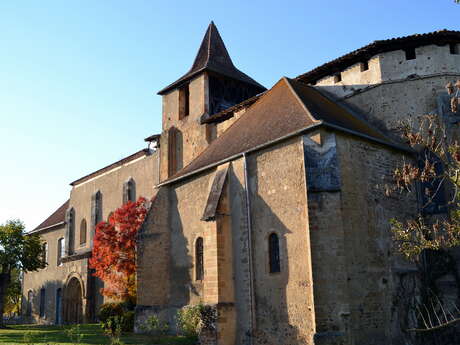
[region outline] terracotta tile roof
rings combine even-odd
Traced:
[[[460,31],[442,30],[423,34],[418,34],[384,40],[378,40],[365,46],[324,64],[308,72],[298,76],[296,79],[308,83],[314,82],[326,76],[342,71],[353,64],[366,61],[377,54],[395,50],[420,47],[421,46],[434,44],[439,45],[444,45],[450,43],[456,43],[460,42]]]
[[[214,23],[212,21],[208,27],[193,64],[190,70],[184,75],[176,81],[158,92],[159,95],[163,95],[172,89],[177,87],[189,80],[198,74],[205,71],[210,71],[250,84],[254,85],[265,91],[265,88],[247,75],[236,68],[233,63],[230,57],[223,41]]]
[[[164,184],[211,166],[216,163],[254,149],[270,142],[301,131],[312,126],[327,126],[344,131],[351,132],[394,147],[400,147],[388,138],[359,118],[349,109],[321,93],[315,88],[291,79],[283,78],[268,91],[257,99],[255,103],[219,137],[214,141],[193,161],[169,179],[160,184]]]
[[[34,232],[57,225],[64,222],[65,220],[65,214],[69,206],[69,200],[68,200],[62,205],[54,212],[44,221],[33,230],[30,232]]]
[[[70,183],[70,185],[74,186],[78,184],[82,183],[90,179],[110,170],[117,167],[143,156],[149,155],[150,153],[148,149],[143,149],[135,153],[122,159],[107,166],[89,174]]]

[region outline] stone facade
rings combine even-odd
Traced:
[[[142,196],[149,199],[153,196],[154,192],[153,186],[158,183],[159,175],[159,157],[158,152],[151,152],[144,150],[139,153],[80,179],[72,183],[72,188],[66,210],[65,215],[58,224],[47,227],[39,227],[33,231],[39,233],[47,247],[47,267],[39,271],[25,273],[23,281],[23,313],[26,321],[39,323],[54,324],[84,322],[94,322],[97,318],[98,307],[107,300],[99,293],[104,284],[92,275],[92,271],[88,265],[88,259],[91,254],[92,242],[96,221],[108,219],[109,214],[122,205],[126,192],[125,187],[129,180],[134,188],[132,196],[136,198]],[[94,212],[95,194],[100,193],[100,208],[97,219]],[[58,259],[59,251],[62,259]]]
[[[66,255],[61,266],[50,264],[45,270],[24,275],[24,294],[31,290],[35,297],[42,286],[62,287],[64,297],[71,280],[80,282],[84,315],[90,320],[103,299],[96,292],[101,282],[91,281],[87,264],[95,221],[107,218],[108,214],[125,201],[128,181],[135,181],[136,195],[152,198],[152,205],[138,236],[136,330],[152,314],[169,323],[172,334],[178,331],[175,316],[180,307],[206,304],[218,315],[212,327],[205,328],[200,336],[202,343],[223,345],[290,344],[359,345],[420,344],[426,341],[405,331],[418,323],[413,308],[420,297],[421,280],[417,268],[396,255],[390,232],[390,218],[405,220],[418,214],[420,201],[413,194],[388,196],[386,190],[396,166],[415,158],[414,152],[400,142],[396,130],[398,121],[429,113],[437,113],[453,136],[458,136],[459,115],[449,112],[444,84],[460,77],[458,48],[460,33],[442,32],[378,42],[293,79],[283,78],[268,91],[234,66],[215,26],[211,23],[192,67],[183,77],[159,92],[163,99],[163,122],[158,151],[135,156],[109,169],[104,168],[73,183],[67,215],[61,225],[40,230],[44,240],[53,244],[49,251],[51,257],[58,238],[66,237]],[[439,277],[439,289],[453,296],[460,290],[456,278],[460,273],[456,268]],[[43,317],[37,317],[37,306],[32,307],[32,314],[38,322],[54,322],[55,308],[50,302]],[[89,239],[80,244],[80,229],[85,218]]]

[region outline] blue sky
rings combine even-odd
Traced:
[[[0,155],[1,159],[0,198],[0,224],[11,218],[23,219],[30,231],[68,198],[71,181],[145,147],[143,138],[161,131],[161,99],[156,92],[176,79],[189,69],[208,24],[214,19],[236,66],[268,88],[283,76],[294,77],[343,54],[376,40],[443,29],[459,30],[460,5],[455,5],[453,0],[317,1],[142,1],[138,0],[122,1],[0,1],[0,120]]]

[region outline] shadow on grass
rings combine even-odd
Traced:
[[[72,345],[72,342],[65,332],[71,326],[50,326],[28,325],[17,325],[13,326],[9,326],[9,329],[0,329],[0,344],[10,345],[23,344],[33,344]],[[196,339],[187,337],[175,336],[170,336],[154,337],[150,335],[132,334],[124,334],[121,339],[126,345],[192,345],[196,344]],[[98,324],[85,324],[80,326],[80,332],[83,336],[80,345],[105,345],[110,343],[109,338],[103,334],[102,330]]]

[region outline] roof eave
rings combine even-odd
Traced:
[[[46,227],[38,228],[35,229],[29,232],[28,234],[33,234],[38,233],[55,228],[62,225],[65,225],[65,221],[62,221],[57,223]]]
[[[323,126],[369,140],[391,148],[411,154],[417,153],[409,147],[386,141],[349,129],[323,121],[319,121],[316,123],[308,126],[276,139],[270,141],[234,155],[192,171],[183,175],[165,181],[156,185],[156,188],[174,183],[220,165],[243,156],[245,154],[251,153],[298,135],[305,133]]]

